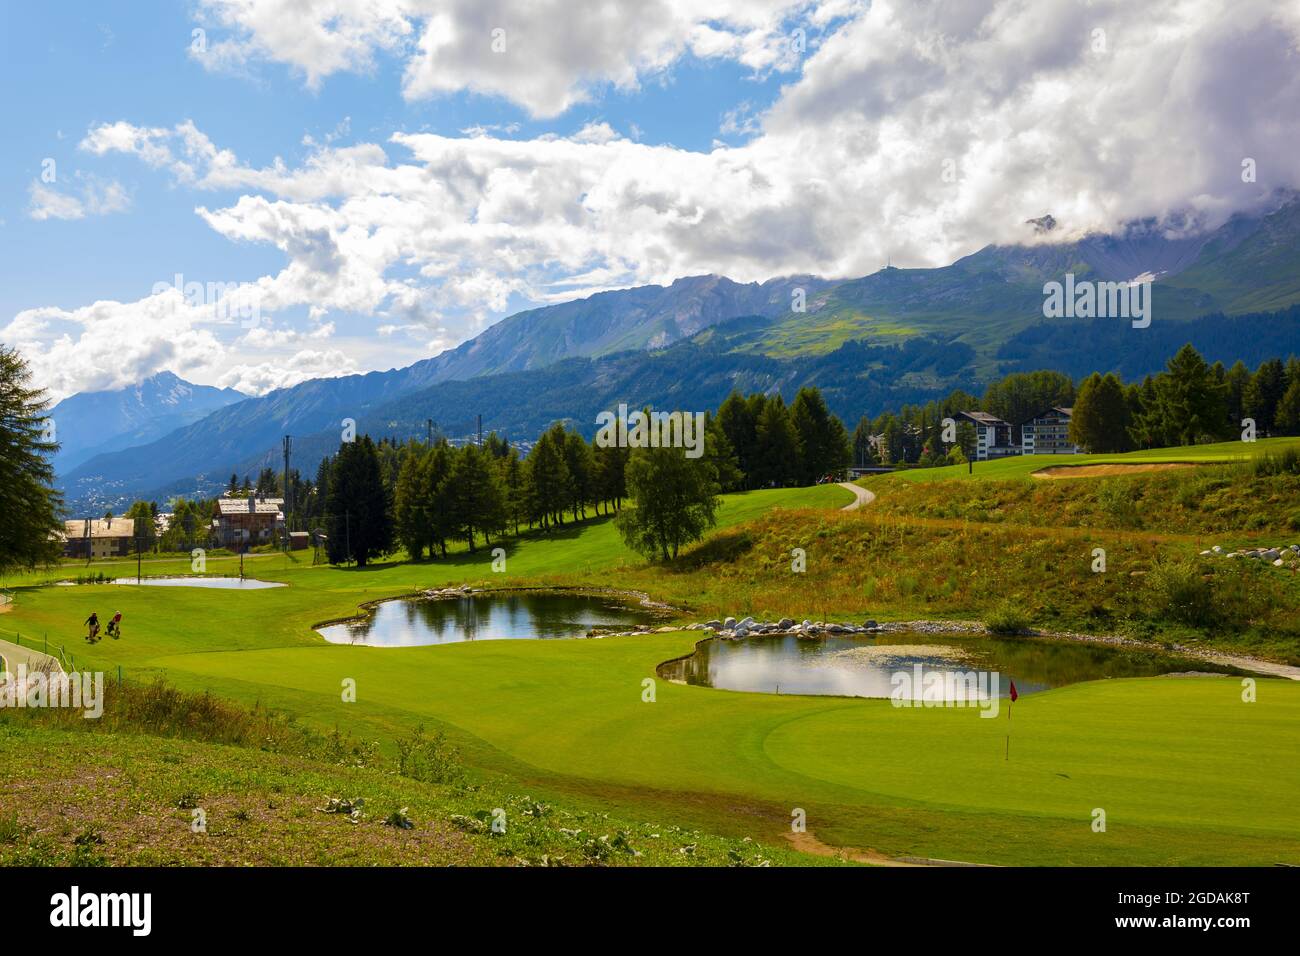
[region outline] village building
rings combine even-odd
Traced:
[[[976,435],[975,460],[986,460],[1022,454],[1022,447],[1015,439],[1013,425],[988,413],[980,411],[965,411],[958,414],[957,418],[966,420],[974,426]]]
[[[112,518],[107,519],[72,519],[64,522],[63,547],[65,557],[86,559],[120,557],[131,554],[135,533],[135,521],[130,518]]]
[[[224,497],[218,500],[219,515],[214,521],[214,530],[219,547],[239,549],[277,541],[284,527],[283,498]]]
[[[1052,407],[1036,415],[1021,426],[1022,453],[1027,455],[1036,454],[1080,454],[1082,450],[1069,439],[1069,431],[1072,414],[1072,407]]]

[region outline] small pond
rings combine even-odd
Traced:
[[[176,587],[189,587],[252,590],[285,587],[284,583],[261,581],[249,578],[219,577],[195,577],[146,577],[139,579],[133,577],[115,579],[112,583],[119,585],[130,585]]]
[[[481,640],[514,639],[549,639],[583,637],[592,626],[631,626],[653,623],[658,618],[650,611],[602,597],[541,592],[514,592],[494,595],[478,594],[448,599],[399,599],[381,602],[365,618],[321,627],[317,631],[331,643],[392,647],[404,647]]]
[[[1182,672],[1241,673],[1212,663],[1159,653],[1078,642],[967,637],[899,633],[857,637],[837,636],[814,640],[786,636],[760,637],[737,640],[710,639],[702,642],[691,657],[661,665],[660,674],[667,679],[728,690],[789,694],[890,698],[898,687],[902,697],[922,698],[920,686],[934,671],[946,675],[998,672],[997,696],[1005,697],[1013,680],[1020,695],[1083,681],[1107,678],[1154,676]],[[992,691],[992,676],[986,676],[982,687]],[[916,693],[902,693],[915,685]]]

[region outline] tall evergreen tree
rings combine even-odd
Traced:
[[[563,452],[564,431],[562,426],[556,425],[540,436],[526,460],[531,501],[530,509],[534,519],[544,531],[555,525],[563,525],[563,515],[569,499],[568,490],[569,475]]]
[[[1095,372],[1080,385],[1074,404],[1069,431],[1070,441],[1092,453],[1111,453],[1129,449],[1128,422],[1128,409],[1123,386],[1112,372],[1103,377]]]
[[[57,559],[61,549],[57,535],[62,532],[62,499],[53,486],[54,474],[49,458],[59,447],[47,434],[45,414],[47,403],[44,391],[30,387],[30,369],[17,351],[0,346],[0,517],[0,574],[15,569],[28,569]]]
[[[429,523],[429,507],[431,503],[424,493],[423,474],[426,465],[425,458],[432,452],[412,447],[405,456],[399,471],[394,494],[394,517],[396,536],[412,560],[421,560],[426,546],[430,542]]]
[[[328,556],[332,565],[351,560],[363,568],[373,559],[390,553],[394,543],[391,496],[385,483],[377,447],[367,434],[353,441],[343,443],[333,461],[329,480],[328,515]]]
[[[757,436],[753,468],[754,487],[784,487],[797,479],[798,438],[787,407],[779,394],[774,394],[765,400],[757,422]]]
[[[1245,390],[1243,404],[1245,416],[1253,418],[1258,432],[1262,435],[1273,434],[1277,407],[1287,388],[1285,368],[1282,360],[1275,358],[1262,363],[1252,377]]]
[[[743,398],[738,392],[732,391],[718,409],[717,418],[720,426],[732,446],[740,469],[744,476],[745,487],[754,488],[753,476],[757,465],[757,414],[761,409],[761,404],[756,408],[754,402]],[[762,397],[758,396],[760,404]]]
[[[795,477],[804,485],[811,485],[825,475],[839,472],[851,463],[852,451],[842,422],[831,414],[820,391],[816,388],[804,387],[799,390],[791,406],[790,417],[796,436],[798,452]]]
[[[443,486],[456,536],[465,540],[471,553],[476,550],[476,535],[482,534],[485,545],[490,545],[492,535],[498,533],[505,523],[505,502],[499,474],[489,453],[475,445],[468,445],[456,452],[448,477]]]

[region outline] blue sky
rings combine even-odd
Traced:
[[[7,240],[0,317],[48,304],[70,309],[98,298],[135,299],[175,272],[252,278],[281,266],[283,258],[273,247],[234,244],[218,236],[194,216],[192,197],[129,157],[92,157],[76,146],[91,126],[124,118],[143,126],[170,126],[187,118],[252,165],[265,165],[280,157],[293,166],[309,152],[302,137],[322,139],[341,131],[339,142],[381,141],[397,130],[455,135],[474,126],[518,127],[510,135],[525,139],[546,133],[571,134],[590,122],[607,122],[628,136],[639,129],[641,141],[706,151],[715,139],[743,140],[719,131],[726,113],[743,102],[765,107],[779,90],[781,74],[758,75],[731,62],[708,63],[688,55],[668,74],[635,91],[601,90],[597,102],[580,105],[553,119],[533,120],[525,110],[501,98],[462,92],[409,103],[400,94],[401,63],[385,56],[369,74],[335,74],[317,92],[306,88],[290,67],[270,64],[247,76],[207,71],[189,55],[195,20],[191,5],[170,0],[6,4],[0,14],[5,45],[0,82],[24,95],[5,99],[7,146],[0,154],[0,215]],[[28,184],[41,176],[45,159],[54,158],[59,177],[93,176],[120,181],[127,189],[131,205],[126,212],[72,221],[30,219]],[[202,201],[221,202],[222,192]]]
[[[160,370],[257,394],[310,377],[401,366],[462,342],[511,311],[592,292],[713,271],[745,282],[806,272],[832,277],[863,276],[889,257],[897,265],[943,265],[990,242],[1036,241],[1024,221],[1050,212],[1061,225],[1051,241],[1113,228],[1132,218],[1190,216],[1207,227],[1299,181],[1300,11],[1259,0],[1223,5],[1154,0],[1140,12],[1120,0],[939,4],[854,0],[657,0],[615,5],[596,0],[112,0],[4,5],[0,11],[3,148],[0,152],[0,341],[20,348],[51,395],[124,386]],[[175,276],[239,291],[228,300],[256,314],[245,324],[224,320],[214,298],[167,289]],[[1242,184],[1242,156],[1258,160],[1259,181]]]

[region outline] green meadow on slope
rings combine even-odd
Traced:
[[[122,586],[21,587],[0,629],[75,636],[89,608],[124,610],[125,638],[75,649],[78,664],[145,681],[159,675],[181,688],[291,712],[307,725],[389,745],[420,725],[444,730],[476,772],[500,776],[541,799],[574,801],[634,820],[656,819],[780,845],[795,808],[806,810],[809,828],[821,841],[887,854],[1002,863],[1189,864],[1300,862],[1300,818],[1293,800],[1300,778],[1292,760],[1300,684],[1260,679],[1257,703],[1244,703],[1237,679],[1213,677],[1097,681],[1028,696],[1015,705],[1015,721],[982,719],[974,709],[895,709],[887,701],[746,694],[658,682],[653,704],[641,698],[659,663],[689,652],[699,635],[682,633],[578,641],[496,641],[398,649],[328,645],[311,631],[312,624],[353,614],[359,603],[459,581],[499,587],[547,583],[640,588],[687,610],[683,619],[737,612],[799,616],[958,617],[987,610],[1003,588],[1026,590],[1060,579],[1046,595],[1070,621],[1135,589],[1127,574],[1089,575],[1084,560],[1087,529],[1034,529],[965,521],[966,529],[872,511],[836,512],[849,496],[842,488],[821,488],[727,496],[721,530],[670,568],[643,565],[623,549],[609,521],[593,521],[550,538],[528,537],[512,546],[506,574],[491,574],[488,554],[457,554],[445,562],[397,563],[358,570],[287,564],[282,557],[259,559],[255,574],[290,586],[265,591],[231,592]],[[1150,563],[1167,546],[1192,551],[1197,542],[1176,537],[1105,530],[1118,562]],[[808,550],[808,572],[791,574],[788,555],[794,546]],[[1205,643],[1238,648],[1245,638],[1204,634]],[[1258,640],[1249,648],[1286,658],[1286,647]],[[1108,815],[1105,834],[1091,829],[1096,808]],[[339,689],[354,680],[358,700],[344,704]],[[1074,593],[1085,580],[1101,590],[1092,596]]]

